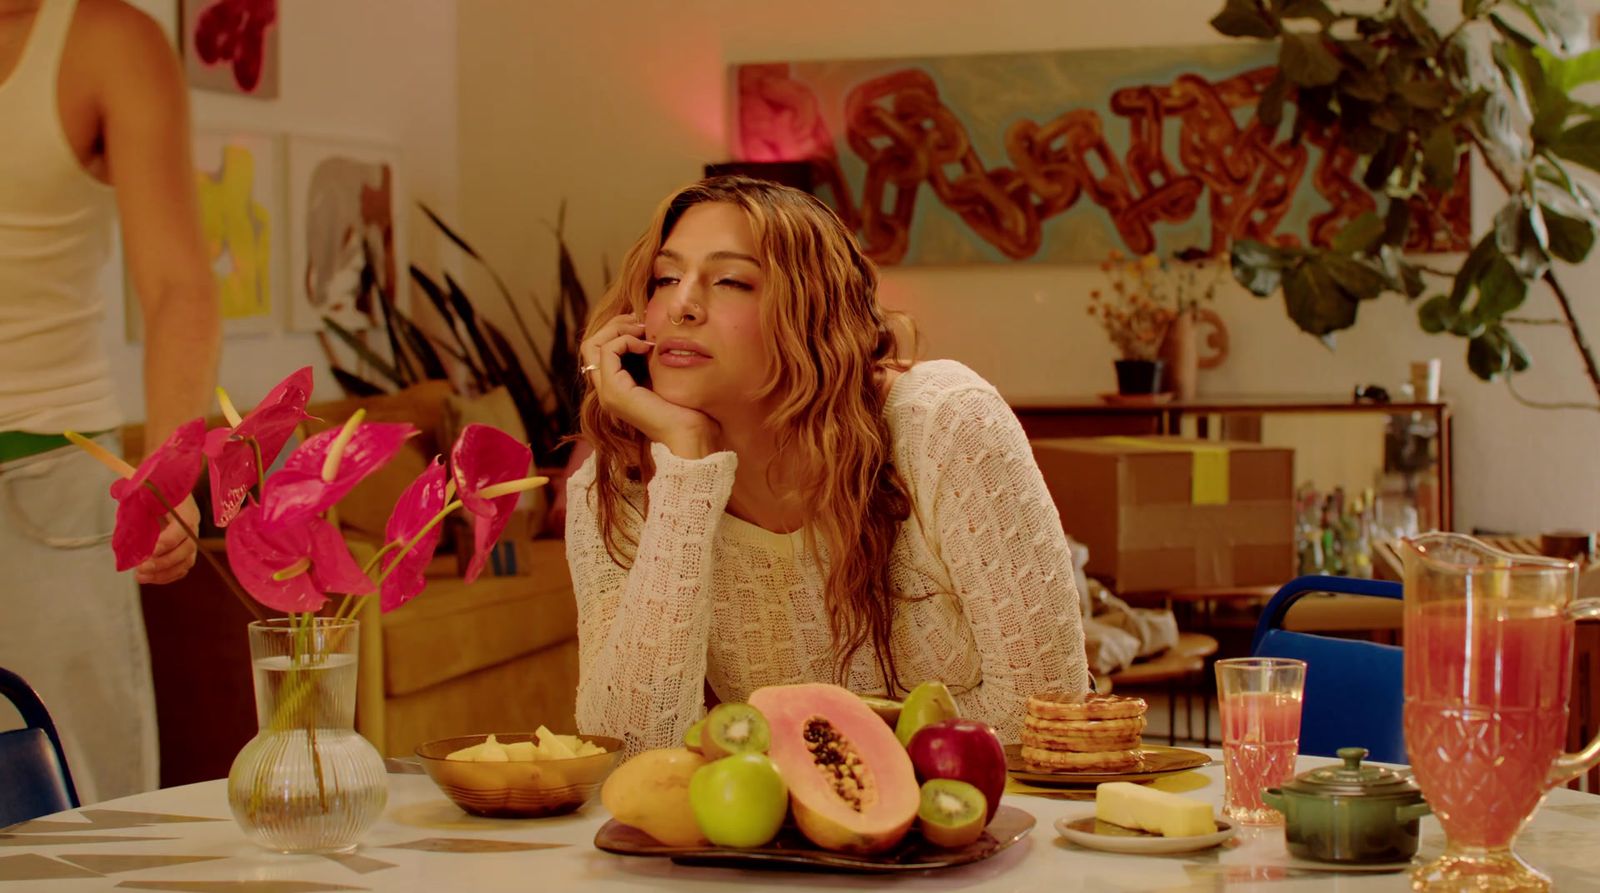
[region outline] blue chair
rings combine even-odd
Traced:
[[[27,727],[0,733],[0,828],[80,806],[57,730],[40,698],[23,679],[10,671],[0,668],[0,692],[13,703]]]
[[[1403,734],[1403,664],[1401,647],[1285,630],[1282,624],[1291,606],[1306,595],[1318,593],[1346,594],[1401,599],[1402,587],[1397,583],[1329,576],[1303,576],[1285,585],[1272,597],[1259,620],[1251,648],[1251,656],[1296,658],[1307,662],[1299,752],[1332,757],[1340,747],[1364,746],[1374,761],[1408,763]]]

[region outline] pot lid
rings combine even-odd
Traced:
[[[1284,786],[1285,791],[1314,797],[1349,796],[1378,797],[1404,797],[1420,799],[1421,794],[1410,773],[1372,765],[1362,765],[1362,760],[1368,756],[1368,750],[1360,747],[1338,748],[1337,755],[1343,761],[1342,765],[1320,767],[1303,773]]]

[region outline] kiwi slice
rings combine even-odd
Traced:
[[[702,718],[690,726],[684,733],[683,741],[685,748],[696,753],[702,753],[702,733],[707,719]]]
[[[743,702],[728,702],[717,705],[706,717],[700,736],[701,752],[709,759],[714,760],[738,753],[767,753],[770,741],[770,728],[765,718],[757,708]]]
[[[924,838],[935,845],[946,848],[957,848],[969,845],[981,836],[986,825],[987,801],[981,791],[970,783],[954,779],[931,779],[922,784],[918,814],[918,827]]]

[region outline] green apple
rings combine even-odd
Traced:
[[[746,752],[722,758],[697,769],[690,780],[689,800],[697,824],[707,839],[717,846],[754,847],[768,843],[777,835],[787,814],[789,802],[787,786],[773,761],[766,754]]]
[[[959,711],[951,693],[942,681],[926,681],[913,688],[905,699],[895,726],[895,734],[902,746],[907,746],[916,732],[925,726],[935,722],[959,718]]]

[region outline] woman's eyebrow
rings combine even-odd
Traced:
[[[713,252],[705,258],[710,261],[725,260],[740,260],[751,264],[759,268],[761,267],[760,261],[754,257],[740,252],[723,250]],[[679,263],[683,263],[684,259],[680,254],[668,249],[660,249],[656,256]]]

